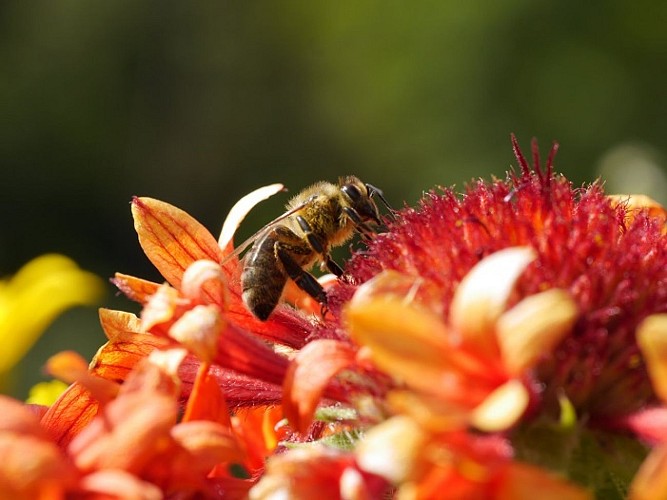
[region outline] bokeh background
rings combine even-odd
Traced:
[[[656,0],[585,2],[578,0],[539,3],[533,0],[409,2],[354,0],[331,2],[279,1],[241,2],[219,1],[183,2],[159,0],[31,1],[4,0],[0,5],[0,167],[0,275],[10,275],[29,259],[46,252],[62,252],[106,279],[116,270],[160,281],[138,246],[128,206],[133,194],[157,197],[183,208],[217,234],[228,208],[243,194],[266,183],[284,182],[294,193],[313,181],[352,173],[382,188],[393,205],[414,204],[422,192],[436,185],[463,185],[474,177],[502,176],[513,161],[508,135],[514,131],[527,151],[531,137],[539,137],[545,155],[553,139],[562,144],[555,165],[578,185],[602,176],[611,192],[646,192],[665,203],[667,108],[667,2]],[[52,352],[71,347],[89,357],[104,340],[93,309],[76,309],[59,318],[16,371],[14,392],[23,398],[26,388],[40,378],[39,367]],[[247,236],[281,211],[287,195],[270,200],[252,213],[240,232]],[[136,306],[115,294],[111,284],[104,306],[136,311]]]

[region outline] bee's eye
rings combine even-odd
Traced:
[[[341,189],[352,201],[354,203],[358,202],[362,197],[361,193],[358,188],[354,185],[350,184],[345,184]]]

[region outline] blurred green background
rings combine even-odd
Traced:
[[[217,234],[227,211],[240,196],[260,185],[283,181],[293,193],[315,180],[352,173],[382,188],[393,205],[413,204],[423,191],[437,184],[459,186],[475,177],[502,176],[513,160],[508,135],[515,132],[526,151],[532,136],[540,138],[544,156],[553,139],[561,143],[556,166],[578,185],[602,175],[611,191],[648,193],[665,203],[665,134],[667,130],[667,2],[656,0],[589,2],[570,0],[543,2],[531,0],[449,2],[340,1],[334,2],[265,2],[121,0],[4,1],[0,5],[0,164],[3,190],[0,199],[0,275],[10,275],[29,259],[46,252],[62,252],[105,278],[118,271],[160,281],[138,246],[129,211],[131,195],[159,197],[186,210]],[[89,357],[104,340],[93,309],[77,309],[59,318],[15,373],[15,393],[23,398],[26,388],[40,378],[39,368],[49,354],[70,347]],[[241,231],[247,236],[279,212],[287,196],[277,196],[252,213]],[[137,311],[136,306],[117,296],[110,284],[105,306]]]

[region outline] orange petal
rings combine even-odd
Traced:
[[[224,256],[215,239],[206,228],[185,212],[169,204],[150,198],[135,198],[132,203],[132,212],[140,244],[149,259],[169,283],[179,288],[184,271],[193,263],[198,260],[206,259],[220,262]]]
[[[288,369],[283,386],[284,394],[283,408],[291,425],[301,433],[305,433],[312,420],[313,415],[324,390],[332,378],[342,370],[354,363],[355,351],[352,347],[339,341],[324,339],[326,340],[316,340],[306,345],[293,359]]]
[[[128,393],[120,396],[105,407],[104,412],[95,419],[73,439],[69,446],[69,451],[76,465],[82,470],[109,469],[117,468],[132,472],[139,472],[152,461],[157,453],[164,450],[169,441],[169,430],[176,424],[178,405],[173,398],[156,393],[151,394],[145,391]]]
[[[101,308],[99,311],[99,318],[103,329],[108,339],[111,339],[117,336],[122,335],[138,333],[144,333],[142,329],[140,319],[131,313]]]
[[[354,298],[355,302],[358,302],[375,298],[386,297],[391,297],[402,300],[406,304],[420,305],[433,312],[439,314],[442,312],[442,303],[439,291],[434,288],[433,284],[424,279],[413,276],[409,276],[394,270],[384,270],[366,282],[360,285],[355,293]]]
[[[216,379],[211,375],[208,364],[201,364],[191,393],[189,397],[186,409],[182,421],[185,422],[196,420],[208,420],[216,422],[228,427],[231,426],[229,412],[224,395],[221,390]]]
[[[435,433],[448,432],[469,428],[470,418],[470,405],[456,405],[446,397],[426,395],[409,390],[393,390],[388,394],[386,399],[389,407],[394,413],[409,416],[423,428]],[[480,398],[469,398],[473,401]]]
[[[30,434],[45,439],[47,435],[40,425],[38,417],[23,403],[7,396],[0,395],[0,414],[2,417],[0,420],[0,432],[10,432],[20,434]]]
[[[245,463],[251,470],[259,470],[264,467],[266,458],[274,451],[280,440],[288,438],[287,426],[279,426],[279,422],[283,420],[283,412],[281,406],[257,406],[250,408],[242,408],[236,411],[232,419],[233,428],[236,435],[245,448],[247,455]]]
[[[518,462],[514,462],[509,464],[501,479],[493,498],[500,500],[533,500],[537,497],[541,500],[593,500],[594,496],[590,492],[538,467]],[[659,497],[649,497],[655,499]]]
[[[54,443],[29,435],[20,435],[9,432],[0,433],[0,455],[2,459],[0,466],[0,497],[10,499],[49,498],[64,498],[63,493],[72,485],[75,478],[75,472],[73,468],[63,455],[61,451]],[[59,495],[48,496],[47,492],[59,492]]]
[[[244,455],[231,428],[209,421],[200,420],[181,423],[175,426],[171,431],[172,438],[183,448],[188,451],[189,468],[195,467],[204,474],[211,470],[217,463],[234,461],[239,462],[243,460]]]
[[[81,479],[78,486],[83,492],[102,498],[130,498],[144,500],[160,500],[164,498],[164,494],[158,487],[151,483],[144,481],[137,477],[123,470],[113,469],[115,470],[103,470],[94,472],[87,475]]]
[[[438,315],[413,304],[408,304],[394,295],[356,301],[356,295],[345,310],[344,315],[351,337],[357,342],[369,350],[373,361],[378,367],[414,388],[436,393],[450,376],[475,376],[486,382],[496,376],[496,367],[482,363],[474,357],[452,346],[449,340],[450,333]]]
[[[116,273],[112,281],[117,286],[119,290],[131,300],[143,304],[147,301],[149,297],[155,293],[160,285],[156,283],[145,280],[132,276],[120,273]]]
[[[496,334],[503,359],[503,364],[511,376],[518,376],[525,370],[530,368],[543,356],[549,355],[557,345],[571,330],[578,316],[578,307],[566,290],[552,289],[547,291],[526,297],[514,307],[501,315],[497,323]]]
[[[531,261],[535,258],[535,251],[528,247],[514,247],[498,251],[485,258],[472,268],[456,289],[450,309],[450,321],[454,329],[461,334],[464,345],[472,345],[481,352],[495,354],[497,347],[494,335],[495,323],[502,313],[518,278]]]
[[[55,355],[48,359],[45,368],[46,372],[52,376],[61,380],[67,383],[79,382],[87,388],[96,400],[103,404],[109,401],[115,397],[118,391],[118,385],[113,382],[93,375],[89,372],[87,363],[79,354],[73,351],[65,351]]]
[[[137,334],[123,337],[119,336],[112,341],[106,343],[98,352],[91,363],[91,370],[97,375],[105,379],[121,381],[126,379],[129,373],[139,361],[147,356],[157,348],[162,348],[167,344],[165,339],[151,335],[145,334]]]
[[[263,499],[318,499],[357,498],[361,499],[374,498],[384,498],[378,494],[374,496],[367,495],[363,496],[343,497],[341,493],[341,476],[348,467],[354,466],[353,455],[322,446],[312,446],[294,449],[286,453],[273,456],[267,463],[266,472],[250,492],[249,498],[254,500]]]
[[[656,447],[652,450],[640,467],[631,484],[629,498],[632,500],[654,500],[667,498],[667,445],[662,444]]]
[[[84,386],[77,382],[71,385],[46,412],[41,420],[41,424],[55,441],[61,446],[66,446],[94,417],[98,413],[99,403]]]

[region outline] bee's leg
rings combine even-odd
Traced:
[[[322,254],[324,251],[324,247],[322,243],[318,237],[313,233],[310,225],[306,219],[301,216],[297,216],[296,219],[300,227],[304,233],[311,247],[318,253]]]
[[[296,219],[300,227],[306,236],[310,245],[317,253],[324,254],[324,247],[319,239],[312,231],[310,224],[301,216],[297,216]],[[324,257],[324,261],[326,266],[329,271],[338,277],[342,277],[344,271],[331,257],[328,253]],[[358,213],[357,218],[358,220]]]
[[[328,253],[325,257],[325,264],[328,270],[333,274],[340,278],[344,273],[344,270],[333,260],[329,254]]]
[[[343,210],[348,217],[350,218],[357,228],[362,237],[367,240],[370,239],[370,235],[373,234],[373,230],[364,222],[362,220],[358,212],[350,207],[343,207]]]
[[[360,216],[356,210],[350,207],[343,207],[343,210],[347,216],[351,219],[354,224],[358,226],[363,224],[363,221],[362,221]]]
[[[322,304],[326,304],[327,298],[324,289],[318,281],[309,273],[303,270],[286,250],[280,244],[276,244],[276,253],[289,277],[294,281],[296,285]]]

